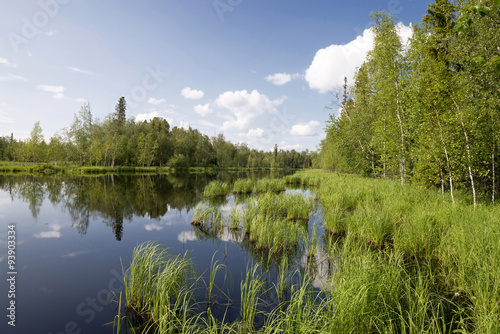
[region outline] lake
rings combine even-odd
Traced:
[[[224,229],[215,234],[191,225],[194,208],[203,200],[203,189],[212,179],[232,183],[239,178],[275,178],[285,176],[281,171],[252,173],[184,174],[168,175],[111,175],[84,177],[63,175],[42,176],[22,175],[0,175],[0,248],[0,264],[3,274],[7,273],[7,243],[8,225],[15,225],[16,237],[16,328],[7,326],[4,314],[0,333],[113,333],[112,323],[117,312],[117,303],[110,301],[113,294],[123,290],[122,264],[126,270],[131,262],[133,248],[146,241],[158,241],[175,253],[189,252],[198,274],[207,277],[213,261],[226,265],[229,273],[216,276],[216,284],[221,288],[220,305],[215,311],[226,315],[226,321],[238,320],[239,313],[237,302],[240,295],[240,281],[249,265],[259,261],[260,254],[240,234]],[[316,206],[306,226],[309,232],[314,227],[322,234],[322,215],[320,206]],[[229,195],[216,203],[227,215],[232,205],[242,200],[241,196]],[[300,189],[287,189],[287,192],[313,196],[313,191]],[[299,267],[304,260],[300,250],[291,256]],[[266,269],[270,285],[273,280],[273,269],[271,265]],[[2,296],[7,293],[8,287],[4,279],[2,283]],[[322,287],[319,277],[315,288]],[[269,308],[274,304],[270,295]]]

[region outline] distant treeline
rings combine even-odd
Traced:
[[[95,120],[92,115],[90,105],[86,103],[75,116],[72,124],[45,141],[40,124],[36,122],[28,140],[19,140],[12,137],[0,137],[0,160],[24,164],[50,163],[56,165],[100,166],[105,167],[125,166],[148,167],[155,166],[179,168],[196,167],[206,167],[227,168],[231,167],[292,168],[306,168],[311,167],[315,153],[307,150],[302,152],[282,150],[275,144],[274,151],[265,152],[249,148],[246,143],[234,144],[226,140],[222,134],[213,137],[209,137],[192,128],[187,129],[176,127],[171,129],[169,124],[165,119],[155,118],[149,121],[137,122],[131,119],[126,120],[126,101],[122,96],[119,100],[114,113],[109,114],[104,121]]]
[[[500,1],[459,1],[437,0],[428,6],[427,12],[420,24],[412,26],[413,34],[408,46],[404,45],[398,35],[399,26],[394,24],[395,18],[384,12],[372,13],[374,38],[374,47],[356,74],[352,87],[347,83],[335,93],[341,115],[331,115],[327,125],[327,136],[321,146],[321,162],[324,168],[357,173],[377,177],[390,177],[400,179],[403,184],[408,182],[438,187],[450,191],[452,200],[455,188],[469,189],[475,204],[480,194],[494,202],[498,189],[498,144],[500,131]]]

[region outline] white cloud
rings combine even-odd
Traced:
[[[58,225],[52,225],[51,227],[50,225],[51,231],[42,232],[35,234],[34,235],[35,238],[59,238],[61,237],[61,233],[60,231],[62,227]]]
[[[52,36],[57,34],[60,32],[57,30],[51,30],[45,33],[47,36]]]
[[[189,122],[181,121],[179,125],[179,127],[184,129],[185,130],[189,130],[190,125]]]
[[[292,150],[301,151],[303,150],[303,146],[300,144],[294,144],[296,145],[289,144],[285,141],[282,141],[278,146],[279,149],[282,150]],[[270,151],[271,151],[275,148],[271,148]]]
[[[77,98],[73,100],[74,102],[81,103],[86,103],[88,100],[84,98]]]
[[[345,76],[352,84],[356,69],[360,67],[366,58],[368,52],[373,48],[374,39],[374,35],[371,29],[364,29],[363,34],[359,36],[354,40],[344,45],[332,45],[318,51],[317,52],[311,64],[305,73],[305,79],[308,83],[310,88],[318,90],[321,93],[325,93],[343,85]],[[406,26],[401,22],[397,24],[398,33],[404,45],[412,35],[412,30],[411,26]]]
[[[270,75],[265,78],[265,80],[272,83],[272,84],[280,86],[285,84],[291,81],[292,79],[292,75],[285,73],[275,73],[277,74]]]
[[[262,94],[255,90],[250,93],[246,90],[232,92],[229,91],[222,94],[216,99],[215,104],[230,111],[232,115],[224,116],[228,121],[224,122],[222,128],[224,130],[235,127],[241,130],[248,126],[251,120],[260,115],[266,112],[273,113],[277,111],[275,107],[283,103],[284,99],[270,100],[266,95]]]
[[[9,67],[13,67],[13,68],[17,67],[17,64],[11,63],[10,63],[8,59],[4,58],[0,58],[0,64],[5,65]]]
[[[149,121],[155,118],[156,117],[164,118],[158,111],[154,111],[148,114],[144,113],[145,114],[139,114],[136,116],[135,121],[137,123],[145,121]]]
[[[197,240],[196,235],[193,231],[184,231],[180,233],[177,238],[181,243],[185,243],[188,241],[193,241]]]
[[[152,97],[148,99],[148,103],[155,105],[159,105],[166,102],[166,100],[164,99],[157,99]]]
[[[411,23],[410,26],[406,26],[401,22],[399,22],[396,26],[399,35],[402,43],[404,47],[410,46],[409,45],[409,39],[413,37],[413,29]]]
[[[190,87],[185,87],[181,92],[183,96],[187,99],[200,99],[204,97],[204,92],[200,90],[191,89]]]
[[[163,227],[153,223],[152,224],[148,224],[144,226],[147,231],[158,231],[163,230]]]
[[[213,113],[213,109],[211,108],[209,104],[202,105],[200,104],[201,105],[197,105],[194,107],[194,111],[198,114],[204,117],[208,115]]]
[[[51,96],[56,99],[61,99],[65,98],[64,94],[65,88],[66,87],[60,86],[40,85],[37,88],[43,91],[52,93],[55,95]]]
[[[96,74],[90,71],[84,70],[80,68],[76,67],[65,67],[69,70],[76,73],[91,75],[92,75]]]
[[[292,128],[290,132],[290,134],[298,136],[314,136],[318,135],[318,131],[320,124],[321,123],[315,120],[313,120],[306,124],[299,124],[292,126]]]
[[[264,137],[265,132],[264,131],[262,128],[258,128],[254,129],[250,129],[248,132],[248,133],[241,134],[242,136],[250,138],[259,138]]]
[[[342,85],[344,81],[344,77],[347,77],[348,81],[352,81],[357,67],[361,66],[367,55],[368,51],[373,49],[374,35],[370,29],[366,29],[361,36],[359,36],[353,41],[345,45],[332,45],[317,52],[310,66],[305,73],[305,78],[311,89],[319,90],[320,93],[324,93]]]
[[[10,74],[6,74],[4,75],[0,75],[0,82],[15,81],[28,81],[28,79],[24,77],[18,75]]]

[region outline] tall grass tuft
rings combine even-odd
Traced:
[[[169,328],[169,332],[174,332],[181,328],[187,317],[193,302],[193,295],[191,286],[194,275],[193,265],[187,254],[181,255],[176,255],[154,242],[147,242],[136,247],[133,252],[132,263],[124,274],[125,292],[127,309],[131,315],[130,319],[134,319],[137,325],[141,325],[145,328]]]
[[[256,186],[255,188],[257,193],[270,192],[278,193],[285,190],[285,182],[281,179],[265,179],[265,178],[257,181]]]
[[[211,181],[205,188],[203,193],[204,197],[210,198],[211,197],[223,197],[229,194],[230,190],[230,186],[228,183],[217,181]]]
[[[254,182],[250,179],[239,179],[234,183],[233,188],[233,193],[240,194],[248,194],[253,192],[254,188]]]

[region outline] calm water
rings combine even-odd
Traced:
[[[134,247],[145,241],[156,240],[178,253],[190,252],[199,275],[208,270],[213,259],[225,264],[232,274],[225,279],[220,274],[216,283],[233,299],[239,298],[240,280],[248,264],[258,261],[259,256],[237,235],[225,232],[215,236],[193,227],[190,223],[194,208],[202,199],[204,185],[215,179],[231,182],[238,178],[282,177],[280,173],[272,174],[222,173],[216,175],[194,174],[173,175],[74,177],[59,175],[42,177],[26,176],[0,176],[0,265],[2,273],[1,296],[3,313],[0,333],[44,334],[53,333],[113,333],[112,322],[117,311],[115,303],[109,303],[109,293],[122,291],[122,265],[128,269]],[[5,277],[7,272],[7,227],[15,223],[17,243],[16,327],[7,326],[7,286]],[[227,211],[239,199],[230,194],[220,205]],[[238,307],[235,303],[228,311],[230,321],[238,318]],[[321,213],[318,209],[309,222],[309,228],[315,224],[319,226]],[[220,305],[220,315],[226,311],[226,307]],[[296,254],[297,262],[301,261],[301,254]],[[299,190],[309,196],[310,192]],[[270,269],[269,280],[273,279]]]

